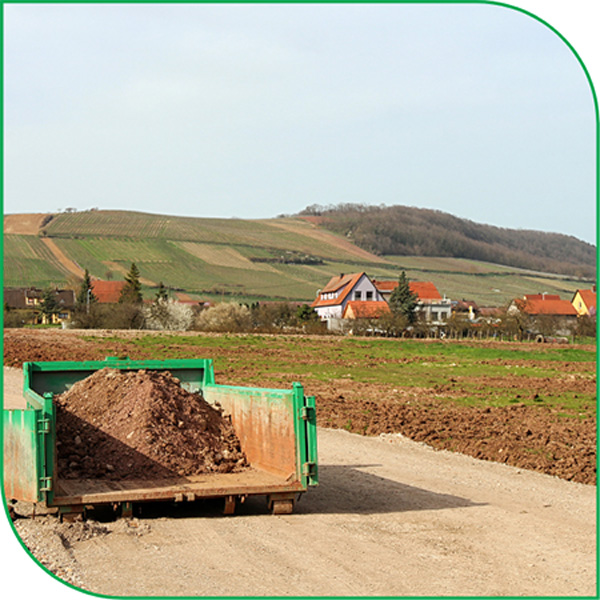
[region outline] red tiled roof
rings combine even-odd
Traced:
[[[413,282],[409,282],[409,287],[413,293],[417,294],[418,298],[423,301],[442,300],[442,297],[435,285],[431,282]],[[379,292],[392,292],[398,285],[398,281],[382,281],[372,280]]]
[[[588,310],[592,307],[596,308],[596,292],[592,290],[577,290],[581,297]]]
[[[527,294],[523,296],[526,301],[533,300],[533,301],[540,300],[560,300],[560,296],[559,295],[551,294]]]
[[[349,301],[347,304],[343,314],[343,318],[349,318],[349,312],[353,316],[351,318],[377,318],[385,314],[390,313],[390,308],[386,301]]]
[[[516,307],[523,312],[530,315],[543,315],[566,316],[577,316],[577,312],[570,301],[557,299],[553,296],[549,300],[547,294],[545,299],[541,299],[537,297],[529,298],[527,300],[519,299],[515,300]]]
[[[345,299],[355,285],[365,273],[362,272],[348,275],[342,275],[332,278],[325,287],[321,291],[318,298],[311,304],[311,307],[334,306],[342,304]],[[342,290],[337,297],[329,299],[321,299],[322,294]]]
[[[126,284],[124,281],[114,281],[92,280],[91,285],[92,291],[99,303],[118,303],[121,291]]]
[[[398,281],[382,281],[372,280],[377,289],[381,292],[393,291],[398,285]]]
[[[503,312],[501,308],[495,307],[483,307],[479,308],[479,314],[484,317],[487,316],[487,317],[496,316],[500,317],[501,316]]]
[[[409,282],[409,286],[412,291],[417,294],[420,300],[442,300],[442,297],[435,285],[431,282]]]

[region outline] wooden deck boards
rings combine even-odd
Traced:
[[[283,478],[255,468],[237,473],[217,473],[167,479],[156,479],[148,480],[142,479],[114,481],[88,479],[78,480],[59,480],[52,505],[85,504],[130,501],[163,500],[173,499],[182,494],[187,498],[198,497],[216,497],[230,495],[250,495],[289,491],[302,491],[299,481],[288,482]]]

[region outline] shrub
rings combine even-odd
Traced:
[[[222,303],[212,307],[208,308],[202,311],[196,318],[194,324],[194,328],[201,331],[218,332],[242,332],[252,330],[252,318],[250,309],[246,305],[242,305],[235,303]]]
[[[191,308],[172,299],[166,301],[164,298],[158,300],[151,305],[143,308],[143,312],[145,320],[145,328],[152,330],[186,330],[190,328],[193,320],[193,312]]]
[[[85,310],[77,311],[73,319],[72,326],[76,328],[89,329],[141,329],[144,323],[144,317],[142,309],[139,305],[131,304],[90,304],[89,311]]]

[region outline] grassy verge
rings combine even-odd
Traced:
[[[161,359],[195,357],[214,358],[216,371],[243,385],[266,386],[286,385],[292,379],[300,381],[306,386],[338,382],[381,387],[383,399],[394,389],[417,390],[431,399],[467,406],[501,406],[520,404],[550,408],[565,417],[595,416],[595,366],[596,353],[593,347],[577,346],[548,346],[514,343],[489,343],[347,338],[252,335],[166,335],[145,335],[127,341],[139,353]],[[99,343],[109,345],[123,342],[122,338],[90,338]]]

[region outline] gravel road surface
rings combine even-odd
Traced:
[[[16,520],[23,539],[32,538],[39,554],[45,549],[45,560],[86,590],[109,595],[227,595],[375,595],[596,596],[596,488],[502,465],[430,448],[397,435],[364,437],[339,430],[319,429],[320,485],[303,496],[292,515],[273,516],[267,513],[263,498],[249,499],[234,516],[222,517],[219,504],[205,503],[182,505],[178,510],[152,507],[131,523],[78,524],[72,530],[58,525],[53,517]],[[62,543],[64,558],[49,556],[58,536]],[[5,369],[6,386],[13,375]]]

